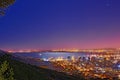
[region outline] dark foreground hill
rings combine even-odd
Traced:
[[[2,62],[7,61],[8,61],[10,65],[13,69],[14,75],[14,79],[17,80],[84,80],[84,78],[80,76],[76,76],[78,77],[74,76],[71,76],[64,73],[59,72],[47,69],[39,68],[35,66],[33,66],[29,64],[27,64],[14,60],[11,59],[12,56],[7,54],[5,54],[1,56],[0,57],[0,64],[2,64]],[[1,50],[2,54],[4,53],[2,52]]]

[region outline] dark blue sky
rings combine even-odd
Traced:
[[[1,17],[0,18],[0,48],[3,49],[48,49],[67,48],[77,48],[81,49],[94,48],[113,48],[120,47],[120,0],[16,0],[16,3],[8,9],[5,16]]]

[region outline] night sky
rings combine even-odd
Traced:
[[[68,49],[74,48],[83,49],[104,48],[119,48],[120,46],[120,0],[16,0],[15,4],[14,5],[9,7],[7,11],[5,16],[0,17],[0,49],[5,49],[3,50],[12,49],[44,49],[42,50],[51,49],[65,48]]]

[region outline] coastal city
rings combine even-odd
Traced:
[[[61,70],[59,71],[67,72],[67,73],[72,75],[73,74],[77,74],[82,73],[85,77],[85,78],[89,79],[90,78],[103,78],[101,79],[107,78],[105,79],[109,78],[107,79],[112,80],[115,78],[117,79],[118,77],[120,80],[120,55],[119,53],[117,57],[116,57],[113,55],[105,55],[97,56],[97,54],[95,55],[91,55],[91,56],[86,58],[84,57],[80,57],[77,59],[73,57],[75,56],[70,57],[69,56],[67,60],[66,60],[61,57],[60,57],[56,59],[50,59],[51,62],[53,62],[55,66],[60,68]]]
[[[23,59],[23,62],[30,62],[30,64],[32,64],[31,61],[24,61],[30,59],[30,60],[38,62],[37,66],[44,68],[52,69],[58,71],[58,72],[62,72],[66,73],[70,75],[81,75],[85,77],[87,79],[85,80],[93,79],[97,79],[95,78],[101,79],[112,80],[116,80],[120,79],[120,49],[118,48],[116,49],[101,49],[85,50],[78,50],[74,49],[70,50],[46,50],[48,51],[31,50],[27,51],[29,50],[24,51],[20,50],[20,51],[13,53],[15,54],[17,53],[22,54],[26,53],[27,54],[34,53],[34,54],[38,53],[40,55],[38,55],[39,57],[37,58],[32,57],[28,56],[21,56],[21,59]],[[45,54],[48,53],[47,55],[54,54],[54,55],[63,54],[67,56],[65,57],[62,55],[60,55],[56,57],[53,56],[45,57]],[[45,63],[49,63],[51,64],[46,64],[42,65],[40,64],[44,62]],[[77,56],[73,56],[77,54],[75,53],[79,54]],[[84,56],[80,54],[84,54],[86,56]],[[43,57],[40,57],[41,55]],[[74,55],[69,55],[72,54]],[[18,56],[17,54],[16,56]],[[67,54],[68,53],[70,54]],[[53,68],[50,68],[51,67]]]
[[[0,80],[120,80],[120,0],[0,0]]]

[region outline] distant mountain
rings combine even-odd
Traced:
[[[0,56],[4,55],[5,53],[6,55],[6,52],[1,50],[0,51]]]

